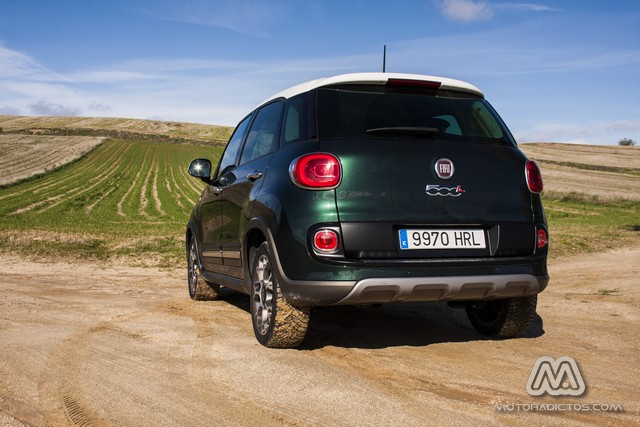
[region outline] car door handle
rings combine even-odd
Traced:
[[[246,177],[248,179],[252,181],[254,181],[262,177],[263,176],[263,172],[258,170],[254,170],[253,172],[248,174]]]

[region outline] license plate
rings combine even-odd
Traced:
[[[420,249],[486,249],[485,231],[481,229],[399,229],[399,235],[400,247],[403,250]]]

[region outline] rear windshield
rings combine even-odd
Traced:
[[[319,139],[382,138],[411,138],[448,140],[466,142],[471,142],[513,144],[511,136],[498,116],[489,104],[481,97],[460,92],[437,90],[420,91],[376,86],[338,86],[317,89],[317,117],[318,135]]]

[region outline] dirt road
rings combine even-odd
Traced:
[[[540,298],[537,321],[524,338],[501,341],[486,340],[474,332],[462,312],[439,304],[394,306],[372,309],[342,307],[317,309],[306,344],[299,350],[270,350],[259,345],[253,336],[246,297],[229,291],[221,302],[190,302],[182,272],[84,263],[33,263],[5,256],[0,262],[0,425],[130,425],[452,425],[545,425],[640,425],[640,287],[640,248],[555,260],[551,266],[552,282]],[[572,356],[578,363],[588,390],[582,397],[530,397],[524,388],[535,361],[542,356]],[[621,404],[624,412],[578,411],[574,405],[605,405]],[[531,412],[532,406],[545,403],[566,410]],[[511,405],[512,412],[496,410],[498,404]]]

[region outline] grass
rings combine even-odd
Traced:
[[[145,141],[109,140],[81,159],[54,171],[0,190],[0,250],[38,257],[75,257],[104,259],[123,256],[140,260],[152,259],[161,264],[182,261],[184,229],[192,208],[204,186],[202,182],[189,176],[186,171],[190,160],[201,156],[216,162],[224,147],[172,144]]]
[[[553,258],[583,252],[591,252],[604,251],[621,247],[636,245],[640,242],[640,202],[625,200],[602,201],[596,197],[577,193],[554,193],[550,192],[543,195],[543,202],[546,212],[550,230],[550,253]]]

